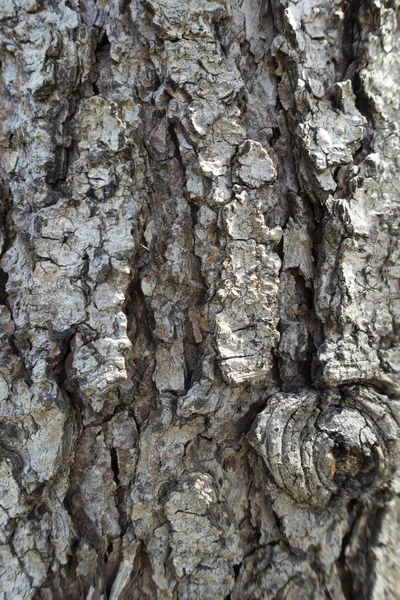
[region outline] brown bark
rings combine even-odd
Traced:
[[[400,597],[399,405],[399,117],[400,53],[395,4],[368,0],[267,0],[125,0],[3,0],[0,7],[1,71],[1,115],[0,476],[0,600],[263,599],[395,599]]]

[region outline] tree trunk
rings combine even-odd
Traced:
[[[2,0],[0,8],[2,60],[1,97],[1,273],[0,446],[1,600],[300,599],[400,599],[400,480],[396,473],[400,444],[399,171],[400,52],[394,0],[69,0]]]

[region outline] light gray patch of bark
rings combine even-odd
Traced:
[[[399,494],[399,243],[399,52],[395,5],[374,2],[215,0],[71,1],[3,0],[0,10],[0,178],[0,600],[113,600],[171,598],[391,599],[398,596]]]

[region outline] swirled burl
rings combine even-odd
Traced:
[[[352,498],[376,491],[392,477],[398,461],[400,446],[400,402],[390,399],[370,388],[353,386],[341,391],[304,391],[293,394],[280,392],[269,399],[266,407],[256,418],[248,435],[248,440],[264,460],[276,484],[298,502],[318,506],[325,506],[334,494]]]

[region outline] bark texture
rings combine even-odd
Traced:
[[[0,445],[0,600],[249,600],[266,599],[397,600],[400,596],[400,481],[396,471],[400,448],[399,150],[400,54],[394,0],[0,0],[1,100]]]

